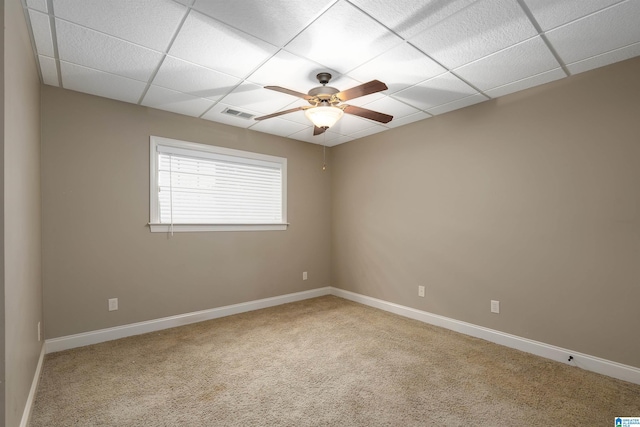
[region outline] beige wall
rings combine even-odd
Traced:
[[[321,172],[322,150],[319,146],[47,86],[42,86],[42,156],[43,258],[46,335],[51,338],[217,307],[327,286],[330,282],[330,172]],[[172,238],[163,233],[151,233],[146,225],[149,220],[149,135],[160,136],[286,157],[288,161],[288,220],[291,224],[288,231],[177,233]],[[109,313],[107,299],[118,297],[120,310]],[[302,281],[302,271],[309,273],[308,281]]]
[[[6,426],[19,426],[43,344],[37,340],[37,323],[42,320],[41,237],[40,170],[40,84],[22,7],[19,0],[9,0],[5,2],[4,103],[4,246],[6,385]]]
[[[640,58],[621,63],[332,148],[332,286],[638,367],[640,367],[640,309],[640,78]],[[490,314],[490,299],[500,300],[501,314]],[[417,297],[417,285],[426,286],[426,298]]]
[[[0,32],[0,101],[0,136],[0,242],[4,242],[4,208],[5,204],[4,191],[4,119],[4,87],[5,83],[4,78],[4,43],[5,37],[4,30]],[[6,360],[5,353],[5,294],[4,261],[4,244],[0,244],[0,420],[5,421],[5,390],[6,386],[5,379],[5,364]],[[5,5],[4,0],[0,0],[0,22],[4,23],[4,13]]]

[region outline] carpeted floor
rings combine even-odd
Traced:
[[[640,416],[640,386],[624,382],[384,312],[332,296],[328,296],[47,355],[30,426],[404,426],[498,426],[515,425],[538,426],[613,426],[614,416]]]

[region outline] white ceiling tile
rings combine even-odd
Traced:
[[[431,0],[350,0],[350,2],[356,5],[370,15],[405,38],[409,38],[418,33],[426,29],[431,27],[474,2],[476,0],[451,0],[447,1]]]
[[[515,0],[480,0],[432,27],[412,38],[410,42],[448,68],[454,68],[473,61],[531,37],[538,33],[524,12]]]
[[[483,91],[524,79],[560,67],[557,61],[541,37],[536,37],[473,62],[455,70],[456,74],[474,86]]]
[[[328,147],[332,147],[351,141],[355,139],[355,138],[347,136],[342,136],[341,134],[338,138],[331,140],[331,141],[324,144]],[[328,164],[326,167],[331,168],[331,164]]]
[[[285,49],[293,53],[310,59],[340,72],[344,73],[358,66],[381,53],[400,43],[402,40],[377,22],[350,4],[341,1],[337,3],[286,46]]]
[[[253,130],[286,137],[297,132],[307,129],[311,130],[311,126],[305,125],[276,117],[269,119],[260,121],[253,125],[250,129]]]
[[[56,29],[60,59],[68,62],[146,82],[155,70],[162,58],[162,54],[146,48],[70,23],[56,19]]]
[[[428,110],[429,114],[437,115],[459,109],[479,103],[486,101],[488,98],[480,94],[476,94],[465,98],[454,101],[450,103],[438,106]]]
[[[50,20],[49,15],[32,10],[29,10],[29,17],[38,54],[45,55],[51,57],[55,57],[53,42]]]
[[[47,1],[45,0],[27,0],[26,3],[28,8],[37,10],[46,13],[48,13]]]
[[[419,112],[414,114],[397,119],[395,118],[390,122],[385,125],[390,128],[400,127],[401,126],[418,121],[427,119],[433,117],[429,114],[424,112]]]
[[[146,106],[177,113],[191,116],[198,117],[215,103],[210,100],[194,97],[183,93],[152,85],[147,92],[141,104]]]
[[[350,134],[349,136],[355,139],[362,138],[368,136],[388,130],[388,128],[380,125],[376,125],[361,131]]]
[[[305,0],[272,0],[268,1],[260,0],[231,1],[225,0],[197,0],[194,4],[194,8],[229,25],[277,46],[283,46],[307,26],[325,9],[336,0],[309,1]]]
[[[63,88],[131,103],[137,103],[145,88],[145,83],[135,80],[65,62],[60,62],[62,77]]]
[[[361,107],[367,104],[383,99],[387,97],[387,95],[383,94],[387,91],[383,91],[352,99],[345,103],[349,105],[359,106]]]
[[[492,98],[495,98],[523,90],[567,77],[566,73],[560,67],[552,70],[548,71],[501,86],[499,86],[493,89],[487,91],[484,93]]]
[[[384,98],[365,104],[364,107],[365,108],[391,115],[394,117],[392,121],[397,119],[417,113],[419,110],[395,99],[390,97],[384,97]]]
[[[622,0],[525,0],[526,4],[543,31],[546,31],[592,13],[605,8]]]
[[[247,109],[258,112],[262,114],[270,114],[285,109],[284,107],[293,108],[296,106],[288,106],[295,102],[296,98],[286,94],[265,89],[261,86],[256,85],[249,83],[244,83],[236,88],[229,94],[222,99],[222,102],[243,111]]]
[[[198,64],[229,75],[242,78],[247,75],[276,52],[277,48],[254,37],[220,23],[202,14],[192,11],[183,25],[182,29],[175,40],[169,53],[173,56]]]
[[[599,55],[580,61],[566,65],[567,67],[572,74],[576,74],[624,60],[640,55],[640,43],[637,43]]]
[[[406,103],[418,109],[425,110],[476,94],[477,91],[451,73],[446,73],[394,94],[393,97]]]
[[[237,109],[237,107],[221,103],[217,103],[214,107],[205,114],[202,118],[213,121],[226,124],[237,127],[248,128],[257,122],[253,119],[247,119],[223,113],[226,108]],[[260,113],[244,109],[241,111],[258,116]]]
[[[191,6],[193,4],[194,0],[174,0],[175,2],[186,5],[187,6]]]
[[[635,0],[624,2],[546,33],[549,40],[561,58],[566,64],[575,62],[632,44],[640,42],[640,1]]]
[[[406,43],[402,43],[354,70],[349,73],[350,76],[364,82],[376,79],[385,82],[389,88],[385,93],[391,94],[425,80],[436,76],[445,72],[446,70],[414,47]]]
[[[167,56],[164,60],[160,68],[153,81],[153,84],[188,94],[197,97],[218,100],[228,93],[243,80],[222,73],[169,56]]]
[[[169,0],[108,0],[83,0],[80,7],[78,0],[52,0],[56,16],[95,30],[144,46],[160,51],[165,51],[168,46],[187,10],[185,7]]]
[[[39,61],[44,84],[54,86],[59,86],[58,73],[55,59],[40,55],[38,57]]]
[[[354,115],[348,114],[344,114],[342,118],[333,126],[330,128],[332,132],[342,135],[349,135],[372,127],[377,126],[377,122],[362,118]]]

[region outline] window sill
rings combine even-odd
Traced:
[[[160,232],[164,233],[171,232],[200,232],[223,231],[279,231],[286,230],[289,224],[285,223],[257,224],[173,224],[173,227],[169,224],[165,224],[149,223],[150,231],[153,232]]]

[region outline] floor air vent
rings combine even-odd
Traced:
[[[236,110],[229,108],[225,108],[221,113],[226,114],[245,119],[251,119],[255,116],[254,115]]]

